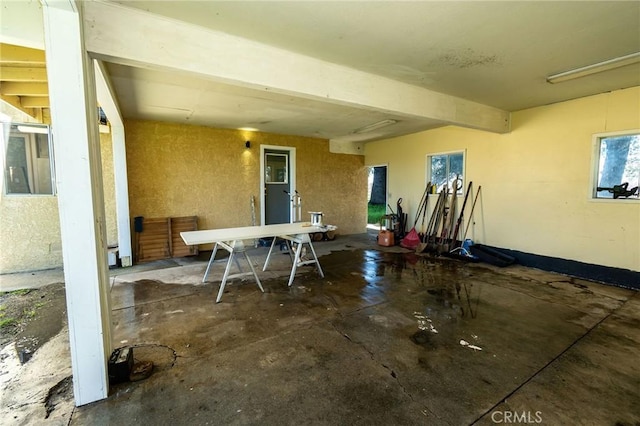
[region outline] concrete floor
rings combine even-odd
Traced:
[[[252,280],[232,282],[219,305],[214,303],[219,282],[200,283],[207,261],[190,259],[158,270],[138,270],[112,278],[113,347],[133,346],[136,359],[155,362],[154,375],[143,381],[114,385],[109,399],[74,409],[70,425],[121,424],[366,424],[447,425],[508,423],[640,425],[640,298],[637,292],[516,266],[500,269],[480,264],[465,264],[455,260],[418,256],[399,248],[381,249],[366,234],[316,244],[326,278],[320,279],[311,266],[302,269],[290,289],[285,285],[290,263],[288,255],[278,254],[271,270],[260,274],[266,292],[262,294]],[[251,251],[255,263],[262,264],[267,249],[261,248]],[[216,263],[211,278],[219,279],[224,263]]]

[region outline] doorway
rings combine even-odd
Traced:
[[[261,175],[260,181],[261,193],[261,223],[265,225],[271,224],[288,223],[292,222],[292,206],[290,195],[296,191],[296,187],[295,148],[288,147],[261,145],[261,161],[260,165]]]
[[[367,228],[378,228],[382,216],[386,214],[387,198],[387,165],[379,165],[377,166],[370,166],[368,176],[368,193],[367,216]]]

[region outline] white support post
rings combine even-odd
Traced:
[[[117,104],[115,94],[103,63],[99,61],[94,61],[95,66],[97,98],[111,125],[115,187],[116,209],[118,236],[118,251],[122,266],[127,267],[132,265],[131,224],[130,226],[128,183],[127,174],[125,134],[124,126],[121,114]]]
[[[117,223],[118,233],[118,251],[122,266],[127,267],[132,266],[132,259],[131,228],[129,212],[129,202],[127,169],[124,125],[111,125],[112,136],[113,156],[114,167],[115,189]]]
[[[107,267],[106,237],[95,89],[94,69],[84,46],[82,31],[81,4],[71,0],[63,1],[45,0],[43,4],[47,66],[56,169],[56,178],[62,242],[74,394],[76,405],[82,405],[108,397],[107,359],[111,350],[110,301]]]

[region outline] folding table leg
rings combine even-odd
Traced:
[[[211,257],[209,261],[204,275],[202,281],[204,284],[206,281],[206,279],[216,255],[218,247],[218,243],[215,243],[215,244]]]
[[[290,240],[289,239],[285,239],[286,244],[287,246],[288,252],[292,262],[294,261],[292,245]]]
[[[236,256],[234,259],[235,263],[237,267],[240,272],[242,271],[238,257]],[[242,250],[244,253],[244,248]]]
[[[233,259],[235,255],[235,251],[231,249],[230,253],[222,280],[216,301],[216,303],[219,303],[222,297],[225,287],[226,283],[229,273],[232,262],[233,264]]]
[[[299,242],[296,248],[295,255],[289,280],[288,284],[289,288],[291,286],[294,279],[298,264],[300,262],[300,258],[302,247],[303,246],[302,242]]]
[[[268,265],[270,260],[270,257],[271,255],[276,242],[277,237],[274,237],[268,253],[265,263],[263,267],[263,271],[266,271]]]
[[[259,278],[257,275],[253,265],[250,258],[247,254],[246,251],[243,251],[243,253],[246,259],[253,274],[257,284],[261,291],[264,293],[264,290],[262,286]]]
[[[311,249],[313,256],[315,260],[316,265],[318,269],[319,275],[323,278],[324,278],[324,274],[320,265],[320,263],[317,256],[311,241],[308,242],[308,243]]]

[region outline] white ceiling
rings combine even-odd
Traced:
[[[334,139],[344,135],[350,135],[352,140],[362,140],[385,136],[391,127],[396,134],[406,134],[441,125],[439,121],[419,117],[408,120],[404,117],[379,112],[332,104],[265,91],[254,90],[242,87],[219,83],[185,74],[139,68],[110,63],[107,68],[124,117],[166,121],[174,121],[223,128],[246,128],[275,133]],[[389,118],[399,120],[394,126],[360,135],[351,133],[356,129]]]
[[[534,1],[445,1],[353,1],[349,2],[301,1],[109,1],[121,5],[197,26],[232,35],[379,76],[508,111],[514,111],[628,87],[640,85],[640,63],[558,84],[548,84],[545,79],[549,75],[640,51],[640,1]],[[117,60],[106,65],[124,117],[172,121],[227,128],[250,127],[269,132],[319,137],[337,140],[367,141],[409,133],[448,124],[432,117],[410,116],[350,105],[341,105],[307,97],[235,85],[156,67],[138,67]],[[388,118],[399,120],[397,124],[356,136],[354,129]],[[176,32],[174,49],[180,49],[180,34]]]
[[[640,84],[640,66],[632,66],[614,72],[593,76],[569,84],[554,86],[545,82],[548,75],[640,51],[640,2],[634,1],[532,1],[352,1],[348,2],[300,1],[221,1],[116,1],[121,4],[279,47],[313,57],[507,110],[512,111]]]

